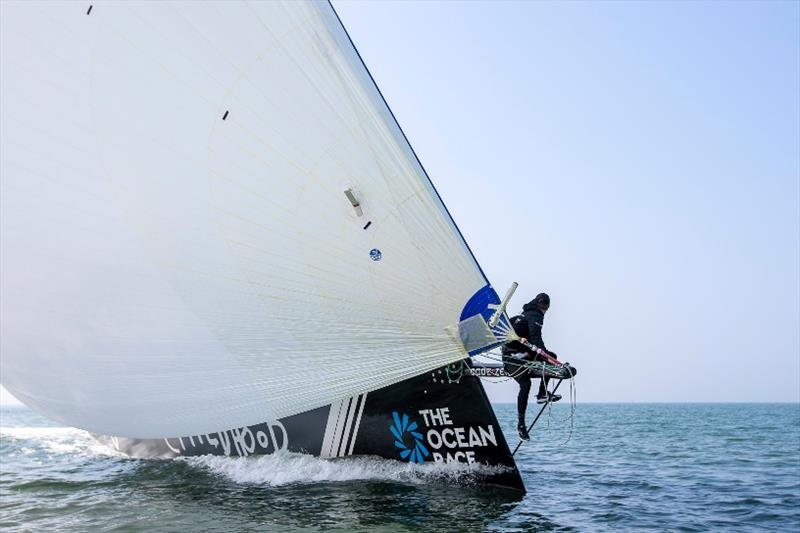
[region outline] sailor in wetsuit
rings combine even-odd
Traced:
[[[531,371],[514,362],[514,359],[536,360],[541,359],[539,355],[518,342],[512,342],[503,346],[502,350],[504,364],[506,372],[513,376],[520,386],[517,402],[518,416],[518,431],[521,439],[528,441],[529,437],[525,420],[525,416],[531,385]],[[547,350],[542,338],[542,328],[544,317],[550,305],[550,297],[544,293],[540,293],[530,302],[523,306],[523,313],[519,319],[519,324],[514,328],[518,335],[527,339],[529,343],[543,350],[556,359],[556,354]],[[545,403],[548,399],[552,402],[560,400],[561,396],[547,391],[547,384],[548,378],[542,376],[537,397],[537,403]],[[527,331],[517,331],[520,324]]]

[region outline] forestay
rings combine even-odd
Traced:
[[[2,381],[16,397],[58,421],[108,435],[158,437],[199,434],[284,417],[390,384],[482,351],[502,341],[506,318],[493,332],[485,325],[497,300],[328,2],[94,2],[2,3],[2,225]]]

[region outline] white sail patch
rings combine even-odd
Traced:
[[[342,402],[327,443],[329,457],[349,454],[360,410],[353,410],[352,399],[454,362],[492,346],[482,325],[470,318],[480,313],[486,322],[494,313],[487,305],[500,304],[329,3],[313,1],[230,2],[175,2],[167,9],[158,2],[104,2],[87,17],[85,5],[68,2],[1,2],[0,157],[0,258],[0,351],[3,355],[2,383],[17,398],[55,420],[100,434],[142,439],[181,435],[209,435],[223,449],[247,454],[255,441],[246,433],[215,436],[219,428],[242,428]],[[181,450],[192,441],[171,438],[170,447]]]
[[[498,342],[497,338],[489,327],[485,319],[479,314],[470,317],[464,320],[459,323],[459,333],[461,341],[468,353],[471,352],[479,351],[488,346],[494,345]]]

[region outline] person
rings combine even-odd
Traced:
[[[531,384],[531,370],[519,363],[519,359],[532,360],[540,360],[544,358],[518,341],[514,341],[503,346],[502,351],[505,371],[514,377],[520,387],[517,400],[518,424],[517,428],[520,438],[524,440],[529,440],[525,417]],[[542,328],[545,314],[550,307],[550,296],[545,293],[540,293],[530,302],[524,305],[522,315],[512,318],[512,324],[518,336],[526,340],[531,344],[547,353],[551,358],[556,358],[556,354],[547,350],[542,337]],[[552,393],[547,390],[548,378],[542,376],[537,395],[537,403],[555,402],[561,399],[560,395]]]

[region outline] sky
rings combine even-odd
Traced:
[[[521,284],[510,306],[513,313],[542,290],[553,298],[543,331],[547,346],[577,367],[578,401],[800,401],[800,2],[491,2],[338,2],[334,5],[422,162],[491,282],[502,295],[514,280]],[[513,401],[517,386],[509,383],[489,388],[493,401]]]
[[[509,308],[512,314],[539,292],[548,292],[553,300],[543,329],[547,347],[578,368],[579,402],[800,401],[800,2],[360,2],[338,1],[333,4],[489,280],[502,295],[514,280],[521,284]],[[513,382],[487,386],[492,401],[513,401],[517,391]],[[0,390],[0,403],[14,402],[5,390]]]

